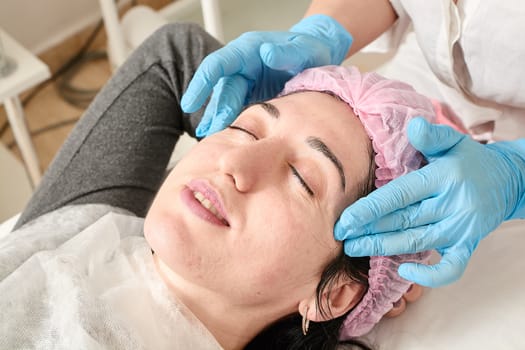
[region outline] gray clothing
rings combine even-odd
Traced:
[[[183,113],[179,104],[181,97],[198,66],[206,55],[222,45],[196,24],[168,24],[149,37],[118,70],[98,95],[82,117],[54,159],[17,223],[15,229],[43,214],[67,205],[92,203],[105,204],[127,210],[143,218],[164,178],[166,167],[179,136],[186,130],[192,137],[202,115],[202,110],[190,115]]]
[[[138,48],[109,81],[82,117],[58,153],[16,225],[17,231],[3,239],[0,257],[0,294],[5,296],[0,302],[0,349],[31,348],[182,349],[222,349],[214,337],[198,319],[173,295],[156,270],[151,249],[142,234],[143,219],[164,178],[169,160],[179,136],[185,131],[193,136],[202,113],[184,114],[178,105],[182,94],[203,58],[221,45],[195,24],[170,24],[158,30]]]

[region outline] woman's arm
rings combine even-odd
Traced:
[[[102,203],[126,209],[139,216],[144,216],[163,179],[173,149],[180,135],[185,131],[194,137],[194,131],[200,119],[201,113],[183,114],[179,106],[180,99],[198,65],[207,54],[219,48],[220,44],[196,25],[180,24],[165,26],[154,34],[137,49],[102,90],[83,116],[62,147],[45,174],[43,179],[17,223],[16,228],[41,215],[69,204]]]
[[[313,0],[310,5],[304,17],[316,14],[322,14],[330,16],[339,22],[353,37],[353,42],[347,56],[350,56],[371,42],[393,25],[397,18],[397,15],[389,0]]]

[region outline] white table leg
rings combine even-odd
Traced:
[[[4,105],[6,109],[8,119],[13,133],[20,150],[30,177],[34,188],[41,181],[41,173],[38,158],[29,134],[23,109],[19,99],[16,95],[15,97],[11,97],[4,100]]]
[[[205,30],[217,39],[222,42],[224,42],[224,34],[223,30],[222,19],[220,11],[220,5],[218,0],[201,0],[201,5]]]

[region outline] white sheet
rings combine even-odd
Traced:
[[[463,350],[498,349],[525,349],[525,295],[525,279],[523,254],[525,247],[525,221],[517,220],[505,223],[488,237],[481,242],[461,280],[449,286],[426,291],[424,295],[417,303],[409,305],[407,311],[399,317],[382,321],[368,337],[381,349],[398,350],[408,350],[459,349]]]
[[[461,280],[452,285],[432,290],[426,290],[424,295],[417,303],[409,305],[407,311],[398,318],[384,320],[366,337],[380,349],[398,350],[445,349],[477,350],[482,349],[525,349],[525,322],[522,317],[525,313],[525,280],[523,254],[525,247],[525,220],[506,222],[487,238],[481,242]],[[8,225],[8,222],[0,225],[0,240]],[[10,221],[14,224],[15,218]]]
[[[120,210],[98,205],[82,205],[63,208],[59,211],[47,214],[0,240],[0,338],[0,349],[199,349],[216,350],[221,348],[208,331],[181,303],[177,301],[156,272],[150,248],[142,235],[143,218],[110,212]]]
[[[18,214],[1,223],[0,224],[0,240],[4,238],[7,234],[9,234],[16,223],[17,220],[20,215],[21,214]]]

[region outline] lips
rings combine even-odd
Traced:
[[[183,201],[194,214],[203,219],[213,224],[223,226],[229,226],[228,218],[219,194],[210,186],[208,182],[201,180],[193,180],[181,191],[181,196]]]

